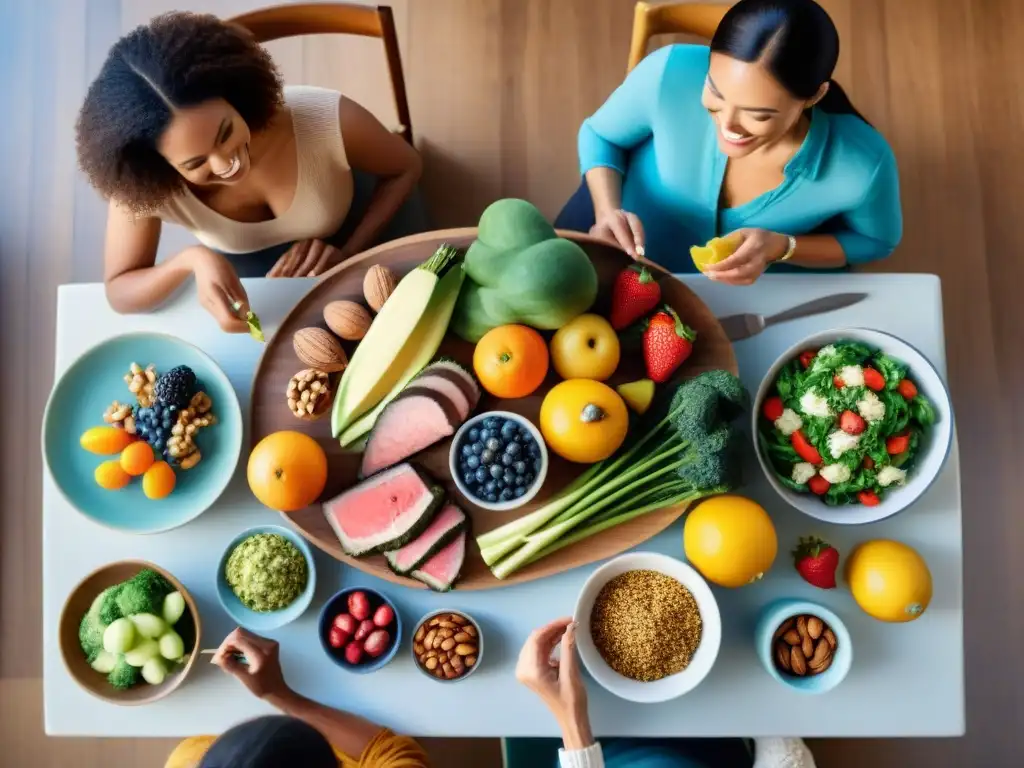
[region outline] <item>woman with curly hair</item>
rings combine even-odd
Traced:
[[[192,274],[202,303],[225,331],[244,332],[247,298],[238,276],[312,277],[383,239],[420,231],[426,226],[412,196],[422,168],[417,150],[385,128],[368,111],[335,91],[308,86],[285,87],[269,54],[243,29],[209,15],[169,12],[136,29],[115,43],[87,95],[76,126],[79,161],[93,186],[109,201],[104,276],[109,303],[119,313],[151,310],[166,299]],[[200,242],[156,264],[161,225],[164,221],[182,225]]]

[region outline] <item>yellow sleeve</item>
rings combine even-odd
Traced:
[[[338,752],[342,768],[429,768],[428,758],[425,752],[416,741],[408,737],[397,735],[384,728],[367,746],[357,762]]]

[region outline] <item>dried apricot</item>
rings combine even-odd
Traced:
[[[111,455],[119,453],[135,440],[134,436],[120,428],[111,426],[98,426],[89,429],[80,436],[80,446],[94,454]]]
[[[148,443],[141,441],[136,441],[125,448],[122,452],[120,458],[120,466],[131,476],[141,476],[153,465],[155,458],[152,448]]]
[[[176,476],[172,467],[166,461],[156,461],[144,473],[142,483],[143,491],[147,498],[154,499],[160,499],[166,497],[173,491],[176,481]]]
[[[121,466],[120,462],[115,459],[106,461],[99,465],[94,472],[94,476],[97,483],[100,487],[110,490],[118,490],[123,488],[130,482],[131,477]]]

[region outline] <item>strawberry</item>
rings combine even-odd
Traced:
[[[874,391],[881,391],[885,389],[886,385],[886,381],[884,377],[878,370],[868,367],[863,368],[863,377],[865,386]]]
[[[813,537],[802,538],[793,552],[796,569],[803,579],[813,586],[823,589],[831,589],[836,587],[836,580],[835,575],[839,562],[839,551],[820,539]]]
[[[642,266],[633,265],[621,271],[617,277],[613,286],[611,302],[610,323],[615,330],[622,330],[654,309],[661,300],[661,288],[648,269]]]
[[[684,361],[690,356],[696,335],[694,331],[684,324],[672,308],[665,307],[653,315],[649,320],[643,334],[643,352],[648,377],[657,383],[665,383]]]
[[[918,396],[918,390],[914,383],[908,379],[902,379],[897,386],[897,391],[908,401],[913,399]]]

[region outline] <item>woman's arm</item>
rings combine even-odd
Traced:
[[[339,251],[342,260],[367,249],[391,220],[414,190],[422,171],[422,161],[418,152],[401,137],[386,129],[372,114],[352,100],[342,97],[339,106],[340,125],[347,155],[352,168],[375,176],[378,180],[365,213]]]

